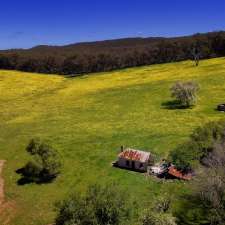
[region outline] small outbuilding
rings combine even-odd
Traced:
[[[153,166],[149,167],[149,170],[150,174],[157,176],[159,178],[174,179],[187,180],[191,180],[193,175],[192,173],[182,173],[182,171],[178,170],[175,166],[174,164],[168,163],[164,161],[164,162],[160,164],[160,163]]]
[[[153,157],[150,152],[147,152],[139,150],[129,148],[123,149],[123,147],[121,147],[121,151],[118,156],[118,161],[117,159],[116,165],[119,167],[142,172],[147,172],[148,167],[151,162],[153,161]]]
[[[173,178],[183,180],[188,180],[188,181],[192,179],[192,174],[190,173],[184,174],[180,171],[176,169],[176,167],[172,165],[172,166],[169,167],[168,174],[167,178]]]

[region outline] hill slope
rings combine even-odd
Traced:
[[[225,58],[201,61],[199,68],[193,67],[193,62],[189,61],[129,69],[108,73],[95,74],[91,76],[86,75],[75,78],[67,78],[53,75],[49,76],[11,71],[0,71],[0,101],[1,105],[0,112],[0,159],[6,159],[7,163],[4,172],[7,199],[16,201],[15,214],[10,224],[24,225],[29,224],[46,224],[51,223],[54,217],[53,203],[61,199],[70,192],[76,190],[83,190],[89,184],[97,181],[102,182],[109,180],[116,180],[130,192],[133,198],[138,200],[138,207],[141,209],[150,202],[153,196],[167,192],[173,196],[185,191],[185,186],[182,182],[162,183],[134,172],[116,169],[111,167],[111,162],[115,160],[120,146],[123,145],[151,151],[162,157],[167,156],[170,150],[187,138],[194,128],[208,121],[224,118],[224,114],[219,113],[214,109],[218,103],[224,102],[225,82]],[[64,167],[62,175],[53,183],[45,185],[30,184],[22,186],[17,185],[17,181],[21,177],[14,172],[25,164],[28,159],[24,149],[29,140],[36,136],[49,139],[54,146],[58,148],[64,161]],[[199,83],[201,88],[197,107],[185,110],[167,108],[166,102],[171,100],[169,89],[176,80],[194,80]]]

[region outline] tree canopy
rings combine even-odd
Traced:
[[[57,212],[56,225],[71,225],[75,224],[80,225],[118,225],[125,221],[129,219],[130,210],[127,206],[128,197],[126,193],[120,189],[118,185],[112,183],[105,185],[101,186],[96,184],[88,187],[87,191],[83,195],[80,193],[74,193],[70,195],[67,199],[61,202],[57,206]]]
[[[62,164],[58,151],[49,144],[45,142],[40,139],[31,139],[27,147],[26,146],[26,151],[32,156],[32,160],[29,161],[25,166],[23,170],[23,175],[28,179],[31,181],[40,182],[48,181],[53,179],[59,175],[61,171]]]
[[[16,50],[0,51],[0,69],[14,69],[23,71],[45,73],[53,73],[65,75],[75,74],[76,75],[86,73],[109,71],[117,69],[162,63],[178,61],[190,59],[198,62],[201,59],[216,57],[225,56],[225,31],[200,34],[196,34],[191,36],[171,38],[131,38],[107,41],[88,43],[81,43],[64,46],[39,46],[26,50],[20,49]],[[196,45],[198,50],[198,54],[193,54],[193,49],[196,49]]]

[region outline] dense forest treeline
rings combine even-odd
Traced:
[[[200,53],[200,58],[204,59],[209,58],[225,56],[225,31],[220,31],[216,32],[213,32],[182,37],[170,38],[131,38],[107,41],[94,42],[90,43],[82,43],[64,46],[39,46],[29,49],[20,49],[0,51],[0,69],[12,69],[30,72],[47,73],[53,73],[65,75],[72,74],[77,74],[115,70],[124,68],[170,62],[185,60],[194,58],[193,53],[194,49],[198,49]]]

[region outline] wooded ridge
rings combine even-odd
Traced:
[[[48,46],[42,45],[29,49],[16,49],[0,51],[0,69],[12,69],[30,72],[47,73],[52,73],[66,75],[99,72],[125,68],[162,63],[180,61],[189,59],[193,59],[193,52],[196,48],[200,53],[200,58],[204,59],[225,56],[225,31],[220,31],[216,32],[213,32],[189,36],[170,38],[157,37],[151,38],[130,38],[95,42],[74,44],[63,46]]]

